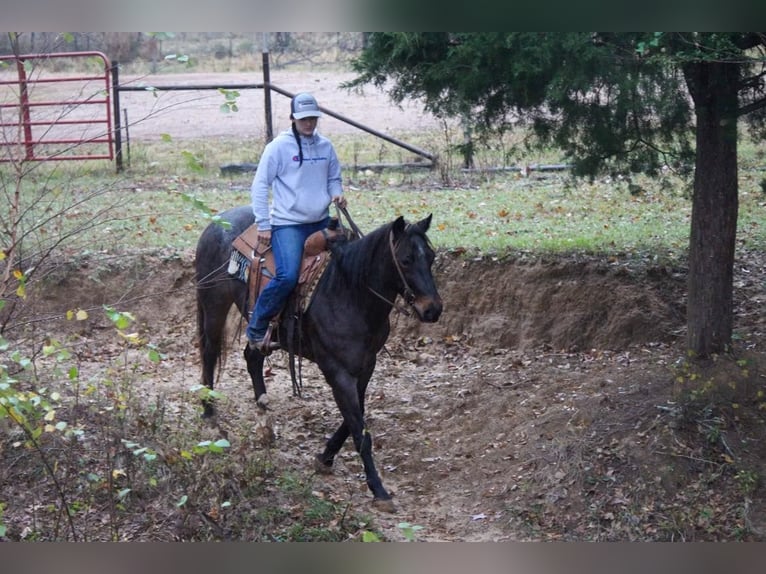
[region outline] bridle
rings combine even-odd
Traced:
[[[399,262],[396,257],[396,245],[393,239],[393,231],[389,231],[389,245],[392,258],[396,269],[404,287],[402,296],[409,307],[414,308],[414,302],[417,297],[410,287],[404,275]],[[395,301],[391,301],[368,285],[368,290],[382,300],[390,305],[399,312],[410,318],[411,312],[407,307],[400,305]]]
[[[390,230],[388,239],[389,247],[395,268],[403,285],[402,297],[408,306],[414,309],[414,303],[416,295],[407,282],[400,264],[396,256],[396,249],[397,245],[394,241],[394,237],[393,230]],[[400,305],[395,301],[391,301],[368,285],[368,290],[373,294],[390,305],[399,312],[409,317],[411,313],[407,307]],[[346,208],[336,205],[336,208],[343,213],[353,231],[359,238],[363,237],[363,234],[353,221],[350,216]],[[409,228],[411,224],[407,224],[405,230]]]

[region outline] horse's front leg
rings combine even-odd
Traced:
[[[266,390],[263,369],[265,358],[263,354],[256,350],[250,348],[246,345],[244,351],[244,357],[246,361],[248,372],[251,378],[252,384],[257,405],[264,411],[268,408],[269,399]]]
[[[363,406],[360,402],[356,380],[345,372],[341,372],[333,379],[327,379],[333,390],[334,398],[343,416],[344,422],[354,442],[355,447],[362,460],[368,487],[374,495],[373,505],[380,510],[391,512],[396,511],[391,496],[384,487],[375,466],[372,454],[373,443],[372,436],[364,423]],[[334,435],[339,439],[344,433],[342,425]]]
[[[332,471],[332,466],[335,458],[350,434],[349,428],[344,420],[326,444],[326,449],[315,457],[315,470],[320,473],[329,475]],[[375,367],[375,357],[373,354],[371,363],[360,377],[357,386],[357,393],[361,415],[364,417],[365,409],[365,398],[367,386]]]

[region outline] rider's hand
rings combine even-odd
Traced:
[[[333,202],[339,207],[345,210],[347,203],[345,196],[341,194],[341,195],[337,196],[333,198]]]
[[[271,230],[258,230],[257,236],[258,242],[264,245],[269,245],[271,241]]]

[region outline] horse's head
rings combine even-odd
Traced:
[[[422,220],[408,225],[402,216],[393,221],[391,236],[391,246],[400,281],[399,292],[405,300],[416,312],[420,320],[424,322],[436,322],[440,317],[443,307],[441,298],[437,290],[432,272],[432,265],[435,258],[435,254],[426,234],[430,226],[432,216],[430,215]]]

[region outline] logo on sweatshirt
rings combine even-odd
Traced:
[[[328,161],[329,157],[318,157],[308,158],[304,157],[303,160],[305,162],[312,162],[316,163],[317,162]],[[300,157],[299,155],[295,155],[293,156],[292,157],[292,161],[296,162],[300,162]]]

